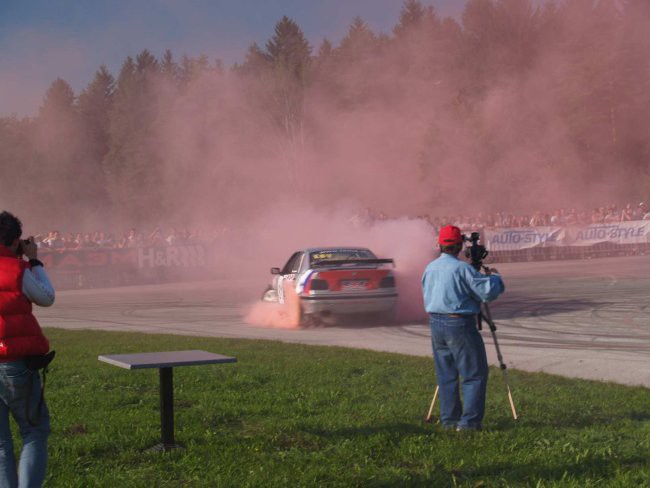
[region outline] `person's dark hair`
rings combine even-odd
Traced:
[[[12,214],[6,211],[0,212],[0,245],[9,246],[17,239],[21,237],[22,233],[22,224],[20,220]]]
[[[459,254],[462,249],[463,245],[462,243],[455,243],[457,244],[445,245],[440,245],[441,254],[442,253],[451,254],[455,255]]]

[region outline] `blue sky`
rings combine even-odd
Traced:
[[[272,35],[275,24],[284,14],[297,21],[315,49],[326,36],[336,44],[343,37],[353,18],[359,14],[376,32],[389,32],[398,20],[403,0],[4,0],[0,1],[0,116],[15,114],[22,116],[36,114],[46,89],[53,80],[60,77],[71,83],[76,94],[89,83],[100,65],[105,64],[115,77],[126,56],[133,55],[146,48],[159,57],[168,48],[178,58],[183,54],[195,56],[206,54],[211,59],[222,59],[228,66],[243,59],[247,47],[255,40],[262,46]],[[424,5],[433,5],[441,16],[459,16],[465,0],[423,0]]]

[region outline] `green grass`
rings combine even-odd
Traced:
[[[513,486],[550,487],[628,487],[650,486],[650,397],[649,390],[510,370],[510,382],[521,419],[514,425],[499,370],[491,370],[484,432],[456,434],[422,422],[434,390],[432,359],[331,347],[291,345],[277,342],[48,329],[47,333],[57,354],[47,379],[47,397],[52,417],[47,486],[69,487],[284,486],[486,487]],[[98,354],[201,349],[237,357],[239,363],[174,369],[176,438],[185,448],[165,453],[146,452],[160,440],[157,370],[126,370],[97,361]]]

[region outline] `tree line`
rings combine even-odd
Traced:
[[[646,0],[568,0],[535,4],[528,0],[467,0],[460,19],[440,18],[434,7],[417,0],[406,0],[391,33],[375,33],[361,17],[353,18],[345,36],[336,44],[326,38],[314,48],[296,21],[282,16],[266,45],[252,44],[241,61],[228,68],[204,55],[175,57],[170,49],[159,59],[146,49],[124,61],[116,77],[101,65],[91,82],[77,95],[63,78],[52,82],[35,117],[0,117],[0,192],[3,208],[23,210],[43,226],[124,221],[130,223],[195,218],[216,221],[252,214],[281,196],[298,196],[315,205],[326,205],[339,196],[393,213],[423,213],[438,205],[484,205],[467,196],[489,194],[492,211],[515,205],[544,205],[552,188],[570,204],[569,193],[587,200],[601,194],[609,198],[643,197],[650,189],[650,6]]]

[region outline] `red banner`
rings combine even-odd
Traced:
[[[163,267],[164,268],[194,268],[203,266],[207,264],[207,254],[204,245],[186,245],[182,246],[156,247],[148,247],[117,249],[50,250],[46,249],[41,250],[39,257],[49,270],[75,270],[87,268],[102,268],[117,267],[122,269],[127,268],[146,269]]]
[[[38,257],[44,264],[56,289],[86,288],[175,282],[210,277],[212,257],[215,249],[199,244],[188,245],[115,249],[94,249],[60,250],[41,249]]]

